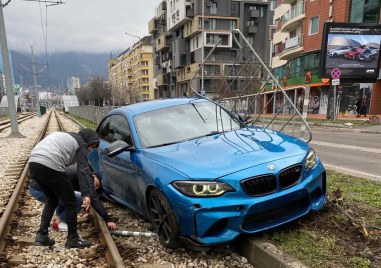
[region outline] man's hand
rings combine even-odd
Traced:
[[[107,225],[110,230],[115,230],[117,227],[116,223],[114,222],[107,222]]]
[[[87,211],[89,209],[91,202],[90,197],[86,197],[88,196],[84,197],[83,198],[82,208],[83,208]]]

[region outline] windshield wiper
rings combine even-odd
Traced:
[[[147,147],[148,148],[154,148],[159,147],[166,146],[179,143],[182,141],[174,141],[176,142],[171,142],[160,144]]]
[[[211,136],[222,133],[224,131],[211,131],[211,132],[203,136]]]

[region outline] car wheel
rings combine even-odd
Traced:
[[[179,246],[179,229],[176,218],[165,196],[157,189],[153,189],[150,193],[148,199],[148,208],[150,219],[154,225],[155,231],[158,235],[160,242],[166,246],[173,248]]]
[[[338,56],[337,55],[335,52],[333,55],[334,58]]]

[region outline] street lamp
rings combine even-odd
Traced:
[[[126,35],[131,36],[138,38],[139,42],[140,41],[140,37],[136,35],[135,35],[125,32]]]

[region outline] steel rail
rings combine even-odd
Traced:
[[[104,253],[110,267],[121,268],[125,267],[123,263],[123,261],[115,244],[114,240],[111,235],[105,222],[104,221],[94,209],[91,209],[91,213],[94,219],[94,222],[95,226],[101,231],[98,233],[102,246],[103,244],[106,248],[106,249]],[[60,120],[57,116],[57,120],[61,128],[62,125]],[[81,128],[85,128],[82,125],[77,122],[73,121],[81,126]]]

